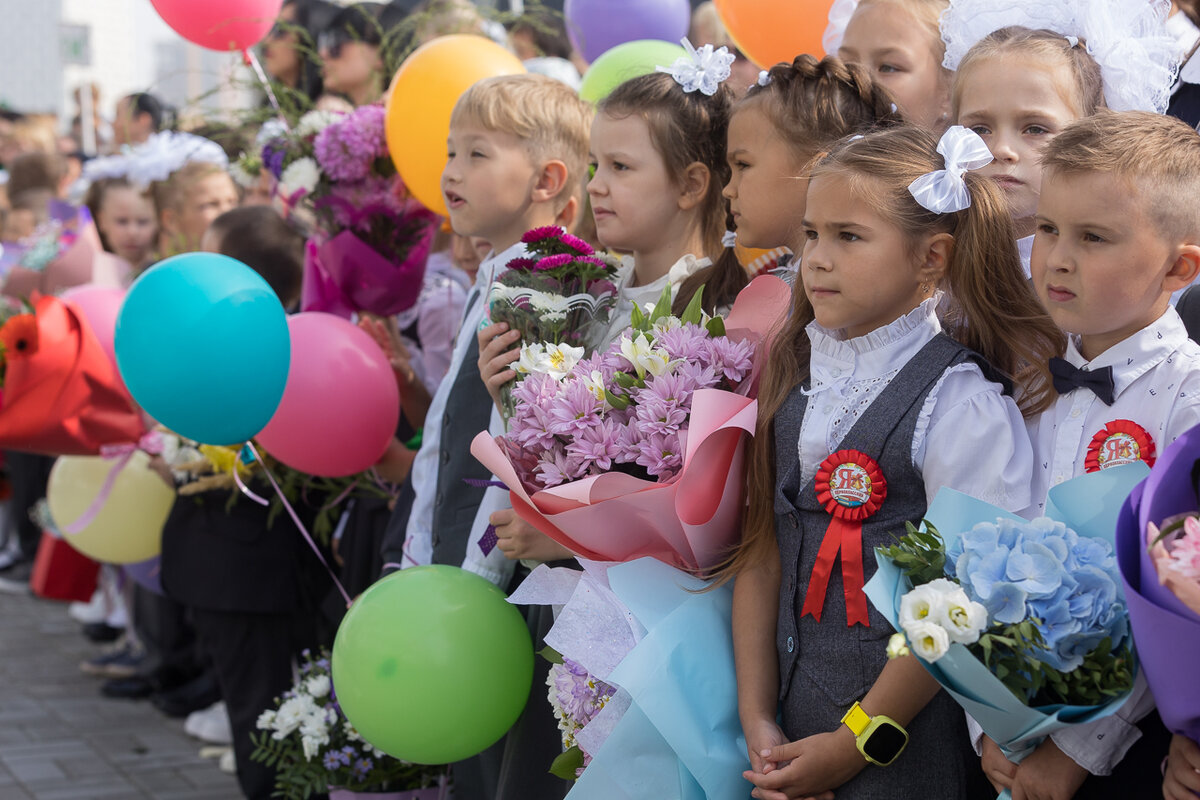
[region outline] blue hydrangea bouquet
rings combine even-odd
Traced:
[[[889,647],[890,656],[913,651],[929,671],[1013,761],[1020,760],[1046,736],[1062,727],[1091,721],[1115,712],[1129,695],[1137,672],[1124,597],[1113,551],[1113,536],[1121,504],[1148,470],[1141,462],[1084,475],[1051,490],[1044,518],[1028,521],[955,491],[942,488],[930,506],[923,528],[910,527],[894,546],[875,551],[879,569],[866,588],[867,596],[899,632]]]

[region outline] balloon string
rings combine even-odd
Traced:
[[[287,121],[269,80],[257,56],[251,47],[243,51],[244,59],[252,68],[264,89],[271,105],[278,115],[286,130],[290,131]]]
[[[113,490],[117,479],[121,472],[128,464],[136,451],[136,447],[131,446],[128,450],[120,453],[107,475],[99,491],[87,509],[74,521],[69,524],[60,526],[61,533],[68,535],[74,535],[84,530],[91,524],[107,502]]]
[[[353,601],[322,553],[305,526],[280,488],[273,474],[251,440],[246,446],[258,461],[272,486],[292,520],[329,574],[335,586],[344,599],[347,609],[351,606]],[[234,470],[236,476],[236,464]]]

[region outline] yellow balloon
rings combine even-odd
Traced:
[[[138,450],[116,476],[109,495],[93,519],[83,530],[73,534],[64,533],[64,539],[82,553],[98,561],[117,564],[138,563],[161,553],[162,530],[175,498],[175,492],[149,467],[150,457]],[[115,459],[92,456],[62,456],[56,462],[49,477],[47,500],[51,515],[60,530],[72,524],[87,512],[117,463]]]
[[[416,49],[404,62],[393,79],[386,104],[386,141],[393,161],[408,190],[426,207],[443,216],[448,216],[440,186],[442,171],[446,162],[446,143],[452,110],[461,95],[473,84],[485,78],[526,72],[525,67],[516,56],[492,40],[476,35],[456,34],[437,38]]]

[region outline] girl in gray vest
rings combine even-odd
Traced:
[[[889,624],[868,602],[861,587],[875,572],[874,548],[891,543],[907,521],[919,521],[936,491],[946,485],[1013,511],[1028,505],[1032,452],[1022,417],[1043,409],[1053,399],[1045,363],[1062,345],[1062,335],[1043,312],[1023,275],[1004,197],[990,181],[970,172],[992,160],[981,138],[963,128],[951,128],[938,143],[928,132],[903,127],[843,140],[813,166],[803,221],[805,243],[791,317],[773,346],[759,398],[759,432],[753,443],[744,541],[727,571],[735,576],[733,623],[740,712],[752,767],[744,776],[756,787],[753,796],[770,800],[821,795],[848,798],[962,798],[968,745],[963,713],[911,655],[888,661]],[[1016,402],[1004,389],[1017,384]]]

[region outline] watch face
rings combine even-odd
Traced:
[[[900,752],[906,743],[906,735],[902,730],[893,725],[885,723],[877,727],[863,744],[863,750],[865,754],[875,761],[884,764],[890,763]]]

